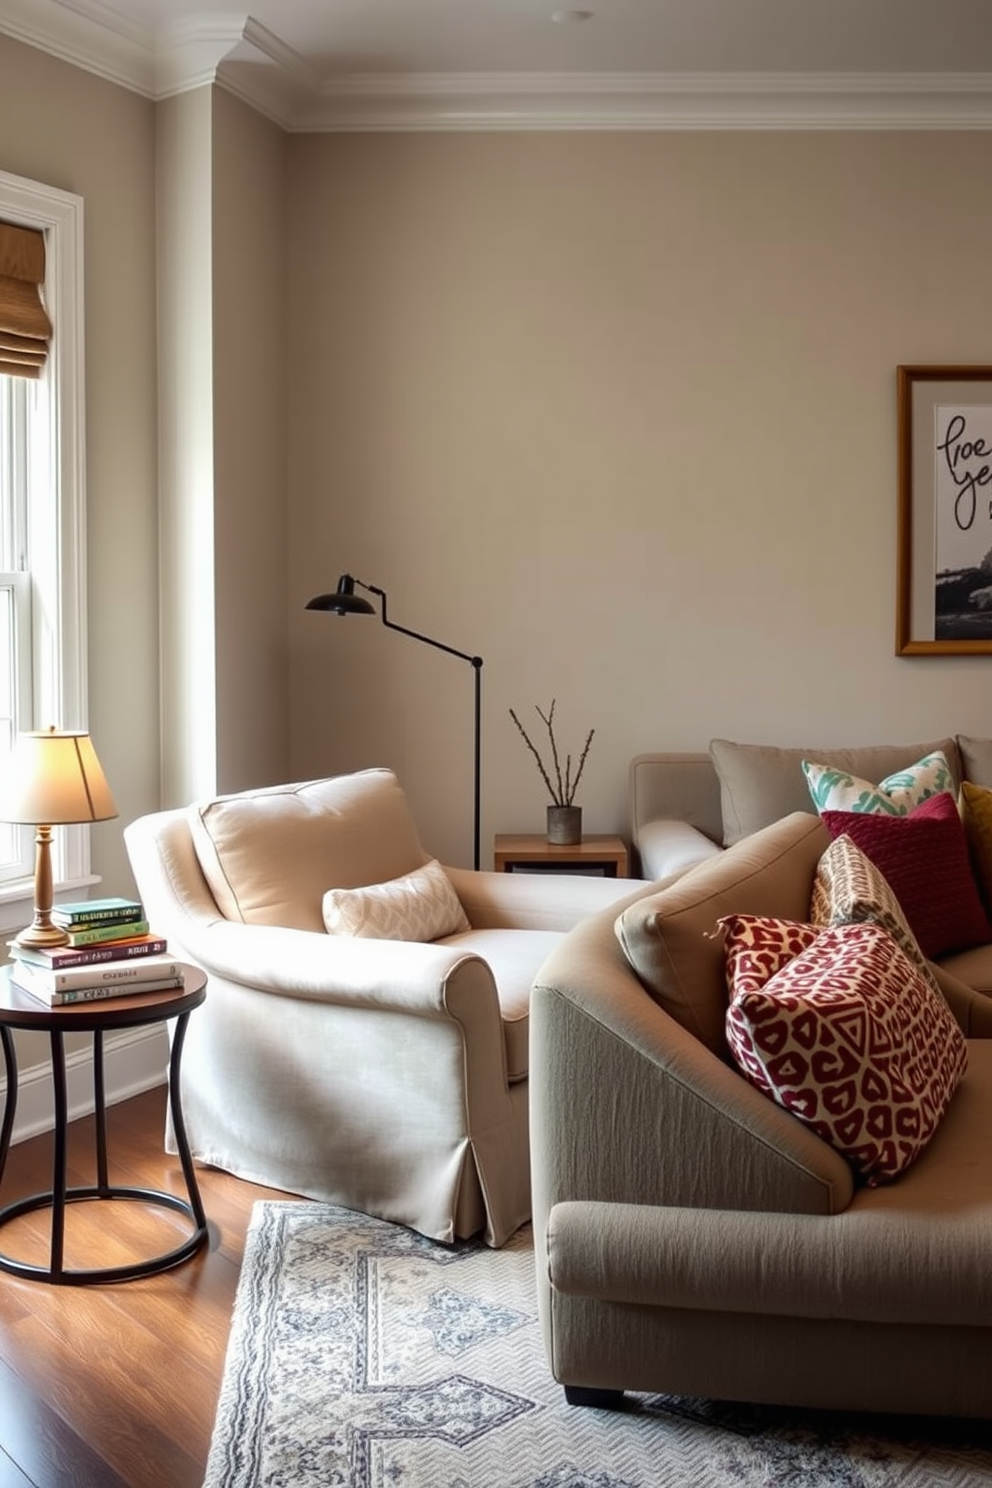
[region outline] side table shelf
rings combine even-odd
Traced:
[[[585,834],[580,843],[569,846],[560,846],[549,843],[545,835],[537,834],[496,834],[494,841],[494,870],[506,872],[579,872],[614,877],[628,877],[628,850],[622,838],[613,834]]]
[[[49,1266],[34,1265],[0,1251],[0,1269],[19,1277],[64,1285],[119,1282],[154,1275],[188,1259],[208,1241],[208,1225],[198,1188],[181,1109],[180,1070],[183,1043],[190,1013],[205,1000],[206,976],[194,966],[186,967],[184,987],[47,1008],[10,982],[8,966],[0,967],[0,1038],[6,1074],[6,1095],[0,1138],[0,1184],[6,1165],[17,1106],[18,1074],[12,1029],[49,1032],[54,1102],[53,1169],[51,1189],[0,1206],[0,1226],[30,1211],[49,1208],[52,1214]],[[169,1097],[172,1122],[188,1198],[163,1190],[121,1186],[109,1183],[102,1037],[107,1030],[147,1026],[176,1018],[169,1065]],[[157,1255],[126,1265],[66,1270],[63,1261],[66,1204],[86,1200],[131,1200],[180,1212],[191,1222],[191,1232],[177,1246]],[[68,1115],[64,1034],[89,1031],[93,1040],[96,1183],[89,1186],[67,1187],[67,1137]]]

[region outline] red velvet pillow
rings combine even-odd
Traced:
[[[821,815],[832,840],[846,833],[884,875],[927,959],[992,941],[992,931],[973,878],[964,827],[951,793],[943,792],[925,801],[905,817],[825,810]]]

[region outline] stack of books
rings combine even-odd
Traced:
[[[55,906],[50,918],[67,932],[68,944],[50,948],[22,946],[9,941],[12,983],[51,1007],[115,996],[176,988],[183,985],[183,964],[169,955],[166,939],[151,932],[141,902],[117,897]]]

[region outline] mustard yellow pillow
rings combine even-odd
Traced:
[[[973,873],[987,910],[992,911],[992,789],[976,785],[969,781],[963,781],[961,789],[961,803]]]

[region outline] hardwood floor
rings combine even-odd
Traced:
[[[156,1277],[109,1285],[54,1286],[0,1272],[0,1488],[201,1488],[221,1377],[245,1234],[256,1198],[289,1196],[198,1166],[197,1175],[210,1227],[209,1245],[192,1259]],[[189,1230],[179,1214],[129,1201],[73,1204],[67,1207],[65,1266],[121,1264],[167,1250]],[[110,1182],[185,1193],[178,1160],[164,1153],[165,1086],[107,1110]],[[0,1203],[51,1188],[51,1138],[45,1135],[12,1147],[0,1194]],[[17,1218],[0,1229],[0,1249],[32,1264],[46,1264],[50,1230],[48,1210]],[[93,1182],[93,1121],[88,1118],[72,1124],[69,1143],[70,1185]]]

